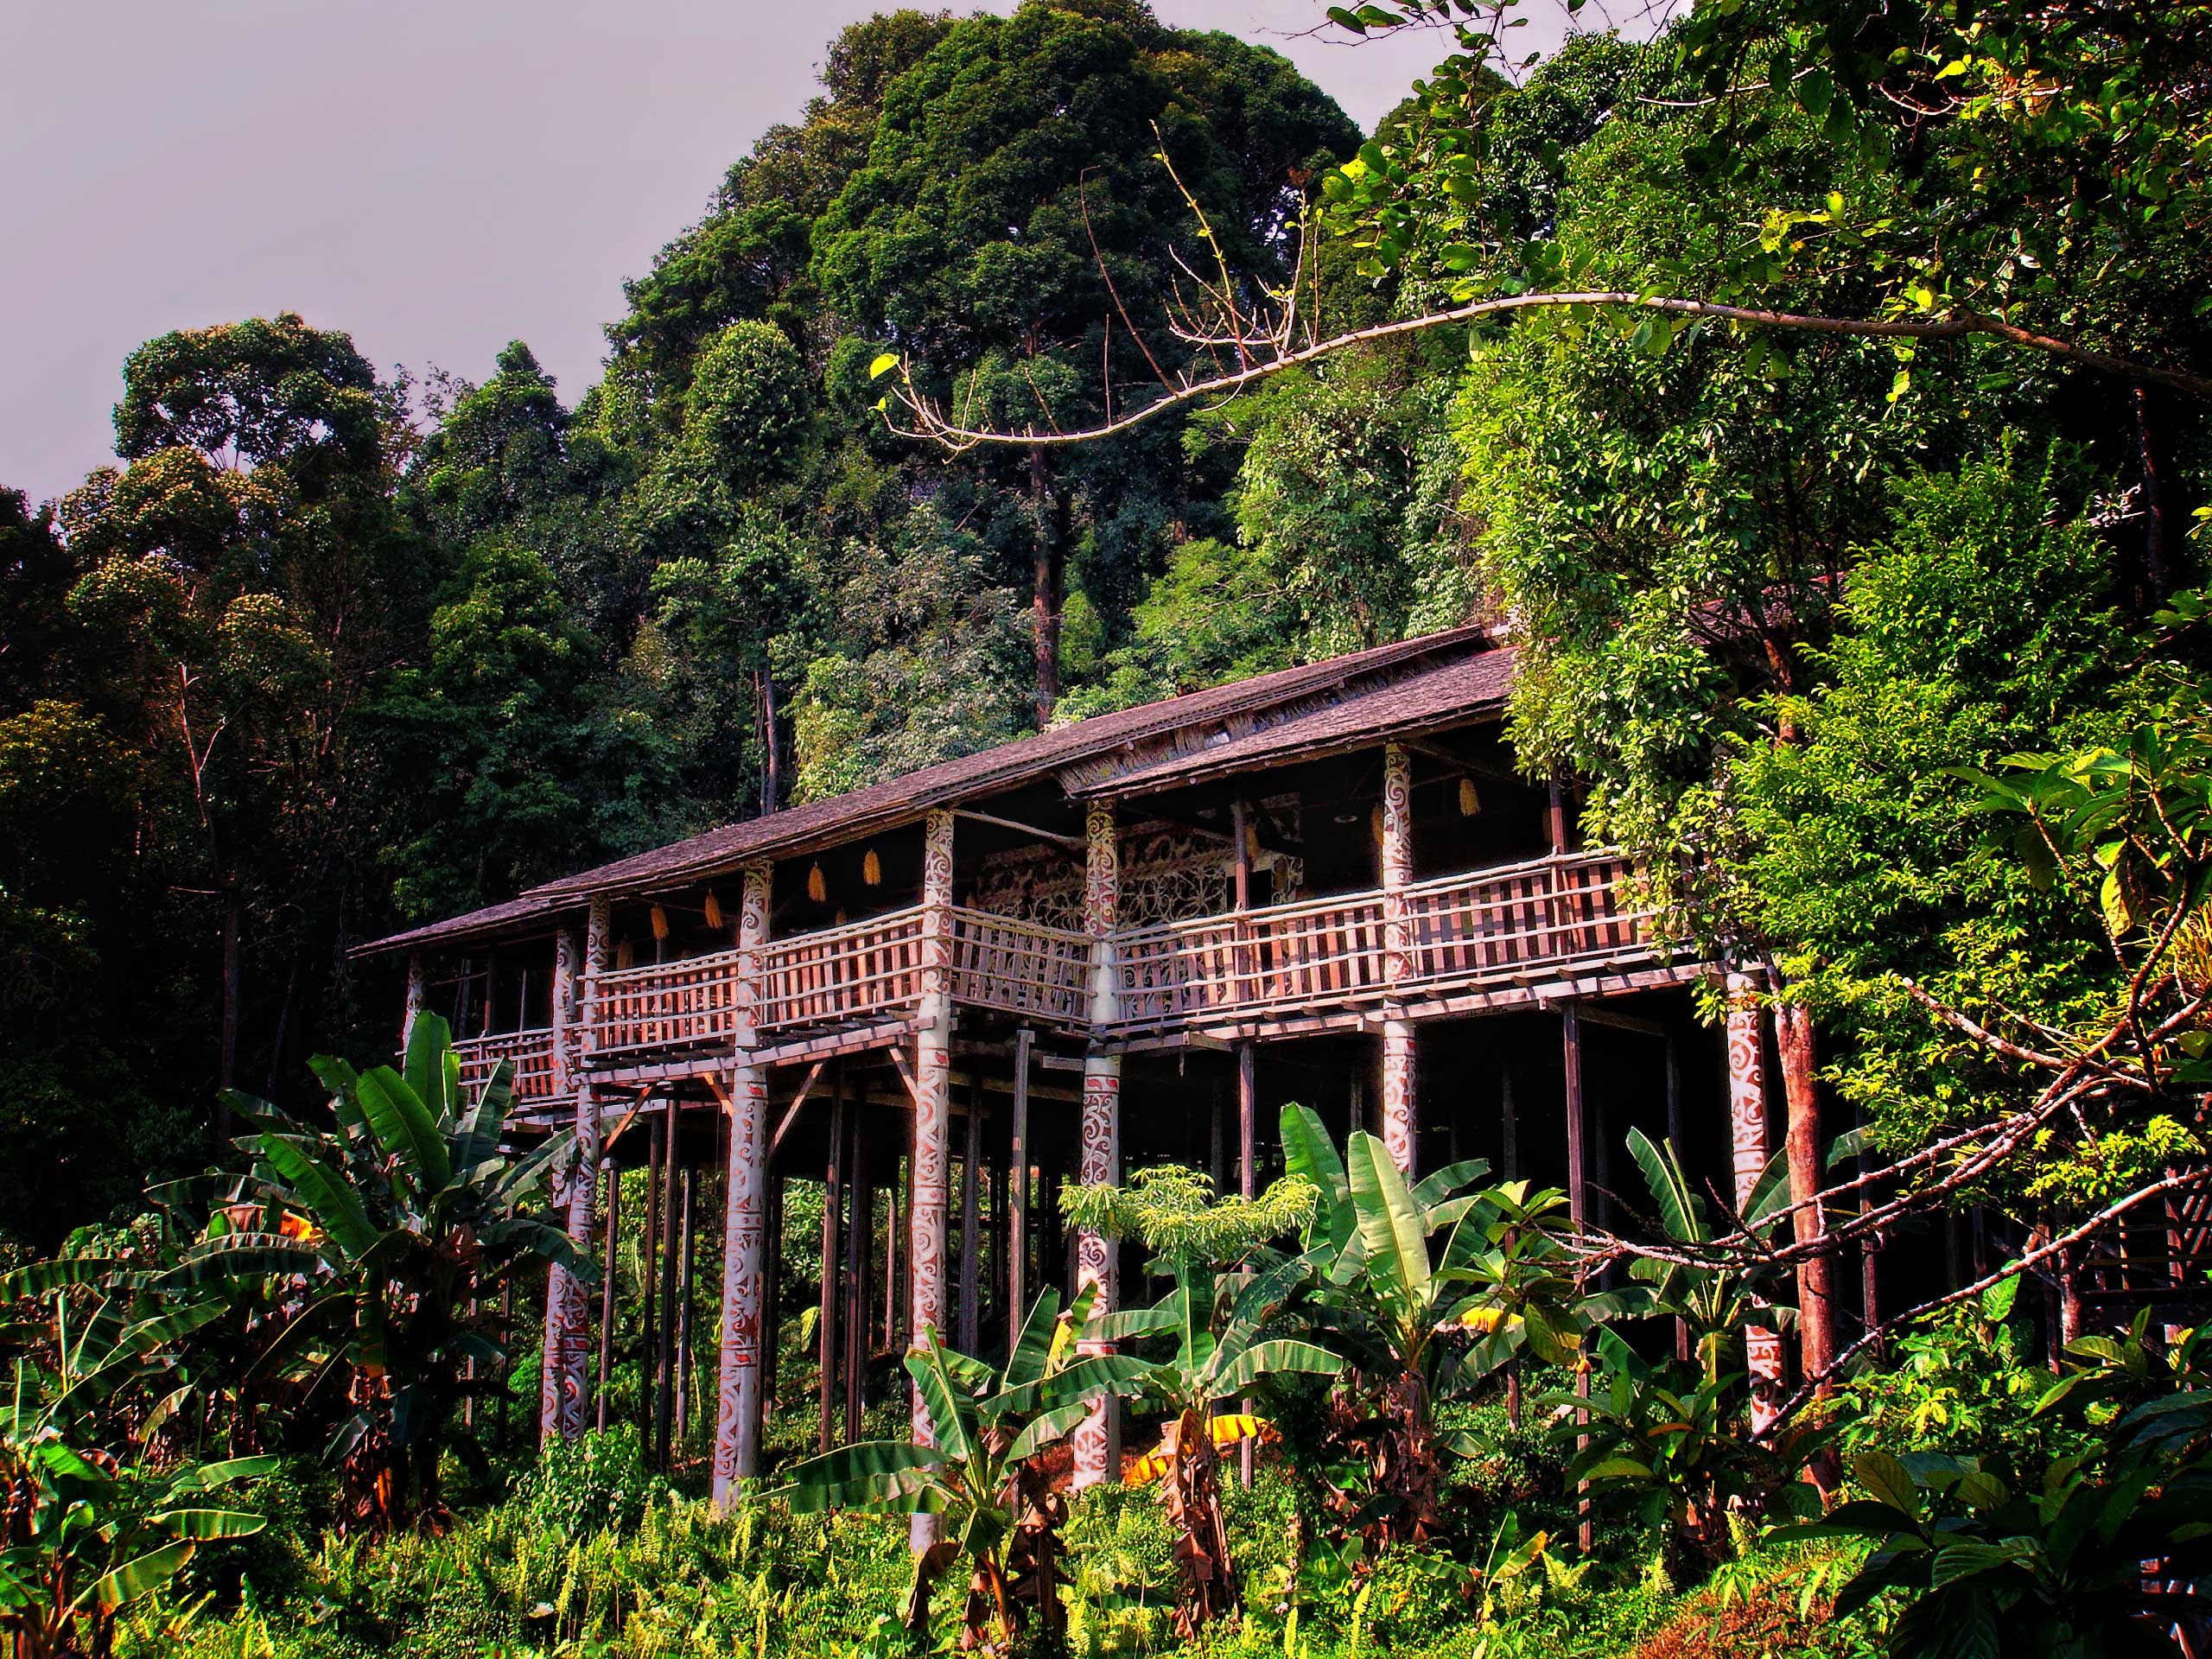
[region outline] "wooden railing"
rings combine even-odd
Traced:
[[[955,1000],[1027,1015],[1052,1023],[1076,1026],[1088,1025],[1091,942],[1086,936],[984,911],[957,906],[954,911],[952,993]]]
[[[1402,892],[1404,953],[1392,977],[1385,894],[1371,890],[1126,931],[1108,942],[1117,1001],[1113,1030],[1129,1033],[1441,995],[1547,978],[1651,957],[1650,915],[1627,908],[1621,893],[1628,866],[1615,855],[1600,852],[1560,855],[1414,884]],[[762,945],[757,1026],[765,1033],[855,1023],[913,1007],[922,997],[925,910],[912,906],[857,922]],[[1082,934],[959,906],[950,910],[950,991],[955,1000],[1077,1030],[1089,1027],[1091,941]],[[735,1040],[739,953],[733,951],[607,973],[599,981],[595,1055],[618,1057],[729,1045]],[[516,1033],[537,1040],[549,1093],[551,1055],[544,1033]]]
[[[1629,868],[1616,854],[1596,852],[1551,856],[1514,866],[1433,880],[1404,890],[1409,951],[1401,985],[1426,990],[1443,982],[1463,984],[1551,976],[1651,953],[1650,912],[1627,908],[1621,892]]]
[[[738,952],[729,950],[677,961],[607,971],[597,979],[595,1052],[601,1055],[730,1043],[735,1037]]]
[[[1115,938],[1117,1027],[1143,1031],[1192,1021],[1281,1014],[1554,976],[1652,955],[1648,913],[1627,910],[1619,896],[1626,863],[1610,853],[1566,855],[1421,883],[1403,890],[1406,956],[1395,982],[1389,972],[1386,899],[1377,889],[1126,931]]]
[[[921,995],[923,909],[916,906],[859,922],[770,943],[762,949],[762,999],[757,1021],[763,1030],[861,1019],[912,1004]]]
[[[1119,933],[1114,939],[1117,1024],[1143,1028],[1238,1014],[1262,1008],[1288,1011],[1323,1003],[1339,1003],[1381,995],[1382,981],[1383,912],[1380,893],[1366,893],[1265,907],[1245,912],[1169,923]]]
[[[463,1089],[473,1091],[488,1081],[499,1062],[512,1062],[512,1092],[517,1102],[550,1100],[554,1084],[552,1032],[541,1027],[460,1039],[453,1045],[460,1062]]]

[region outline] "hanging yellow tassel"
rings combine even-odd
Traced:
[[[650,918],[652,935],[657,942],[665,942],[670,936],[671,927],[667,913],[662,906],[657,904],[652,906]]]
[[[635,953],[632,943],[626,939],[618,943],[615,953],[615,966],[617,969],[628,969],[635,965]]]
[[[1481,803],[1476,786],[1471,779],[1463,777],[1459,781],[1458,793],[1459,809],[1462,817],[1469,817],[1478,816],[1481,810]]]
[[[1378,803],[1372,811],[1370,818],[1370,831],[1373,841],[1379,845],[1384,838],[1385,815],[1382,805]]]
[[[724,926],[724,916],[715,893],[710,888],[705,896],[704,907],[704,918],[707,926],[711,930],[719,930]]]
[[[876,850],[871,847],[865,852],[862,868],[863,883],[871,888],[880,885],[882,878],[881,864]]]
[[[818,862],[810,866],[807,877],[806,890],[809,899],[817,904],[826,901],[826,881],[821,867]]]
[[[843,926],[849,919],[847,912],[842,906],[835,913],[833,919],[833,926]]]

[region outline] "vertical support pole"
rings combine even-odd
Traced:
[[[1758,982],[1751,974],[1732,968],[1726,975],[1726,1014],[1733,1198],[1739,1211],[1746,1207],[1771,1155]],[[1783,1383],[1783,1351],[1778,1333],[1763,1326],[1747,1326],[1744,1337],[1752,1394],[1751,1417],[1753,1433],[1761,1433],[1774,1421]]]
[[[663,1138],[664,1162],[661,1201],[663,1217],[658,1300],[661,1314],[653,1355],[653,1439],[661,1468],[667,1469],[673,1446],[675,1372],[677,1332],[682,1315],[679,1301],[679,1243],[684,1218],[681,1216],[681,1114],[678,1102],[672,1092],[664,1106]]]
[[[607,1197],[601,1295],[595,1425],[602,1432],[608,1427],[609,1377],[613,1362],[613,1345],[616,1310],[616,1283],[620,1213],[621,1176],[620,1168],[610,1164],[607,1170]]]
[[[557,1263],[549,1271],[540,1412],[541,1446],[556,1437],[575,1440],[583,1433],[589,1349],[588,1298],[582,1282]],[[557,1198],[564,1203],[568,1237],[581,1255],[590,1250],[600,1157],[598,1119],[588,1078],[580,1075],[573,1080],[575,1157],[561,1178]],[[591,1049],[598,976],[605,969],[609,918],[608,900],[596,897],[589,904],[584,951],[582,1050]]]
[[[1500,1067],[1501,1172],[1507,1181],[1518,1179],[1520,1173],[1517,1106],[1513,1074],[1510,1064]]]
[[[762,1382],[760,1394],[764,1411],[779,1401],[781,1241],[783,1235],[785,1179],[775,1172],[772,1152],[765,1175],[766,1188],[763,1248],[762,1325],[761,1350]]]
[[[1034,1032],[1025,1027],[1016,1032],[1008,1160],[1009,1167],[1007,1276],[1009,1315],[1007,1339],[1010,1354],[1028,1309],[1029,1225],[1032,1156],[1028,1125],[1030,1069]]]
[[[1562,1056],[1567,1141],[1567,1183],[1571,1221],[1579,1230],[1589,1221],[1589,1198],[1586,1165],[1586,1157],[1581,1025],[1578,1004],[1569,1001],[1561,1006]]]
[[[922,995],[917,1014],[915,1090],[909,1212],[910,1340],[918,1344],[944,1324],[944,1271],[947,1230],[953,903],[954,893],[954,817],[950,811],[938,809],[925,818],[922,898]],[[935,1433],[918,1384],[910,1391],[913,1440],[923,1446],[935,1444]],[[937,1539],[938,1517],[917,1514],[910,1528],[911,1541],[918,1553]]]
[[[654,1458],[656,1357],[658,1345],[659,1287],[663,1217],[661,1202],[666,1123],[664,1116],[645,1117],[648,1143],[644,1227],[640,1245],[641,1335],[638,1370],[638,1421],[648,1462]]]
[[[1079,1179],[1087,1184],[1115,1183],[1119,1179],[1121,1057],[1098,1047],[1098,1040],[1115,1019],[1117,971],[1112,937],[1116,923],[1120,874],[1117,832],[1111,806],[1094,802],[1088,810],[1084,924],[1091,943],[1090,1013],[1093,1043],[1085,1057],[1081,1109]],[[1078,1489],[1101,1484],[1115,1472],[1118,1414],[1112,1397],[1098,1399],[1073,1435],[1073,1484]],[[1112,1345],[1096,1336],[1096,1320],[1114,1306],[1116,1283],[1113,1243],[1094,1230],[1083,1229],[1076,1239],[1076,1287],[1096,1287],[1092,1324],[1078,1344],[1080,1352],[1109,1353]]]
[[[403,1020],[398,1051],[404,1056],[410,1045],[415,1025],[424,1007],[426,997],[426,975],[423,957],[420,952],[411,952],[407,958]]]
[[[818,1450],[823,1453],[831,1449],[833,1435],[833,1391],[840,1351],[838,1264],[845,1128],[845,1067],[842,1058],[835,1063],[824,1179],[823,1211],[821,1236],[818,1319]]]
[[[755,865],[743,871],[733,1024],[733,1056],[725,1090],[729,1117],[716,1427],[711,1495],[715,1508],[727,1509],[738,1484],[759,1472],[763,1204],[766,1172],[766,1072],[753,1059],[760,991],[760,951],[768,934],[771,869]]]
[[[1581,1026],[1579,1006],[1570,1001],[1561,1007],[1563,1085],[1567,1146],[1567,1178],[1571,1221],[1578,1232],[1587,1224],[1589,1205],[1586,1169],[1586,1147]],[[1594,1522],[1586,1482],[1578,1485],[1578,1546],[1586,1556],[1594,1545]],[[1588,1372],[1578,1370],[1574,1392],[1586,1398],[1589,1389]],[[1586,1409],[1577,1408],[1577,1424],[1586,1425],[1589,1418]],[[1587,1433],[1578,1435],[1578,1452],[1588,1449]]]
[[[1401,1173],[1411,1178],[1414,1171],[1417,1109],[1415,1093],[1415,1040],[1413,1025],[1404,1018],[1400,987],[1414,978],[1414,931],[1407,892],[1413,875],[1411,763],[1408,749],[1392,743],[1384,749],[1382,837],[1380,852],[1385,938],[1383,963],[1386,988],[1382,1038],[1382,1133],[1387,1149]]]
[[[977,1351],[978,1295],[981,1262],[978,1166],[982,1154],[981,1089],[971,1089],[965,1121],[961,1182],[961,1254],[957,1315],[960,1351],[972,1356]]]
[[[1862,1235],[1860,1251],[1862,1316],[1865,1327],[1871,1332],[1881,1325],[1879,1275],[1878,1266],[1880,1250],[1872,1233]],[[1863,1146],[1867,1127],[1862,1105],[1854,1111],[1855,1125],[1860,1134],[1862,1147],[1856,1161],[1859,1174],[1870,1174],[1876,1166],[1873,1152]],[[1862,1217],[1870,1214],[1875,1204],[1872,1185],[1859,1188],[1859,1208]],[[1885,1344],[1878,1340],[1873,1348],[1878,1359],[1885,1353]],[[2051,1369],[2057,1370],[2057,1356],[2054,1353]]]
[[[681,1217],[677,1296],[677,1334],[673,1372],[675,1444],[689,1444],[691,1422],[692,1319],[695,1242],[694,1231],[695,1181],[693,1170],[687,1166],[682,1171],[680,1200]]]
[[[1240,1194],[1249,1199],[1256,1193],[1256,1044],[1250,1039],[1243,1039],[1236,1044],[1238,1143],[1237,1167]]]
[[[858,1440],[867,1386],[870,1348],[868,1275],[873,1255],[872,1243],[874,1205],[870,1171],[867,1167],[860,1124],[861,1112],[856,1109],[848,1113],[847,1211],[844,1333],[844,1438],[848,1443]]]

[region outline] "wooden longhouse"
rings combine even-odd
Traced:
[[[1611,1201],[1607,1154],[1634,1123],[1686,1147],[1694,1169],[1757,1173],[1768,1141],[1757,1018],[1731,1018],[1726,1044],[1693,1020],[1689,988],[1712,965],[1669,957],[1631,901],[1619,857],[1576,842],[1571,802],[1520,775],[1501,728],[1515,655],[1476,628],[1425,637],[1094,718],[620,861],[363,948],[407,961],[407,1014],[433,1006],[453,1019],[472,1077],[510,1060],[526,1123],[575,1128],[582,1154],[564,1195],[571,1235],[588,1250],[613,1201],[600,1202],[601,1164],[651,1156],[664,1238],[659,1306],[687,1307],[692,1174],[725,1177],[715,1497],[755,1471],[773,1328],[772,1246],[785,1179],[823,1179],[821,1437],[855,1431],[870,1344],[933,1325],[970,1351],[997,1341],[1043,1281],[1097,1282],[1110,1299],[1122,1265],[1102,1239],[1061,1235],[1053,1198],[1062,1178],[1112,1181],[1128,1167],[1175,1160],[1249,1192],[1268,1179],[1281,1103],[1312,1104],[1336,1128],[1373,1127],[1408,1170],[1484,1155],[1501,1172],[1567,1187],[1578,1214],[1597,1218]],[[592,1387],[594,1312],[582,1287],[556,1269],[549,1288],[542,1432],[581,1433]],[[1077,1435],[1077,1482],[1105,1478],[1116,1427],[1106,1408]],[[879,1192],[889,1192],[890,1237],[873,1236]],[[683,1336],[661,1320],[659,1371]]]

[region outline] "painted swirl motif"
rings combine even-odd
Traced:
[[[768,938],[772,871],[757,865],[743,871],[737,936],[739,956],[734,1008],[735,1058],[727,1079],[729,1124],[716,1427],[711,1494],[717,1507],[727,1507],[737,1482],[758,1473],[758,1435],[762,1390],[763,1281],[768,1179],[766,1141],[767,1109],[766,1073],[748,1061],[758,1038],[755,1023],[760,988],[759,948]]]
[[[1109,1183],[1119,1179],[1119,1057],[1095,1056],[1086,1060],[1080,1122],[1079,1179],[1086,1184]],[[1076,1430],[1072,1438],[1075,1485],[1081,1487],[1099,1484],[1109,1478],[1114,1405],[1111,1398],[1102,1398]],[[1103,1314],[1115,1305],[1116,1285],[1112,1244],[1094,1230],[1079,1230],[1075,1237],[1076,1287],[1097,1286],[1094,1313]],[[1109,1352],[1111,1345],[1087,1335],[1077,1343],[1080,1352]]]
[[[916,1052],[916,1104],[911,1164],[912,1197],[908,1223],[910,1329],[916,1340],[927,1327],[942,1331],[949,1192],[950,1144],[950,1031],[944,1023],[930,1022],[918,1030]],[[933,1428],[917,1388],[911,1392],[912,1436],[918,1445],[934,1445]]]
[[[1738,1209],[1747,1205],[1770,1156],[1761,1013],[1756,982],[1748,974],[1731,969],[1726,979],[1727,1009],[1725,1024],[1728,1070],[1732,1186]],[[1752,1383],[1751,1423],[1755,1433],[1773,1422],[1783,1385],[1783,1358],[1778,1333],[1761,1327],[1747,1327],[1745,1333],[1747,1369]]]
[[[1389,1020],[1384,1023],[1382,1039],[1382,1137],[1393,1162],[1404,1175],[1413,1174],[1416,1125],[1415,1077],[1416,1049],[1414,1027],[1408,1021]]]
[[[741,1063],[729,1073],[730,1128],[725,1221],[717,1419],[712,1480],[712,1497],[717,1507],[726,1507],[736,1482],[757,1472],[757,1434],[761,1386],[762,1284],[766,1191],[764,1138],[767,1107],[765,1074],[760,1068]]]
[[[947,910],[954,899],[954,817],[949,810],[933,810],[925,819],[921,902],[925,909],[922,944],[922,991],[925,998],[946,996],[950,994],[952,943]]]

